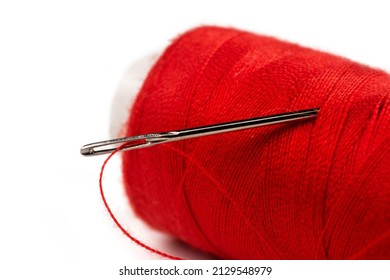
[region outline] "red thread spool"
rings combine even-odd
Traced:
[[[354,63],[346,59],[271,38],[231,29],[212,27],[202,27],[183,34],[169,46],[151,70],[135,102],[125,129],[128,136],[160,131],[168,131],[303,109],[320,107],[317,120],[248,130],[165,144],[149,148],[123,153],[123,173],[126,190],[132,205],[140,217],[156,228],[169,233],[193,246],[222,258],[245,259],[390,259],[390,132],[389,111],[390,76],[384,72]]]

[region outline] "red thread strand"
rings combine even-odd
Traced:
[[[183,260],[183,259],[166,253],[162,252],[147,245],[141,241],[131,235],[122,225],[117,219],[109,206],[104,193],[102,180],[103,182],[103,176],[104,170],[108,162],[116,153],[120,151],[127,146],[125,145],[127,144],[123,144],[113,151],[105,160],[101,168],[101,170],[99,178],[99,185],[101,197],[105,207],[113,221],[122,232],[122,233],[126,236],[132,241],[139,246],[153,253],[162,257],[174,260]]]

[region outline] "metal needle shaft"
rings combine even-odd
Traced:
[[[158,133],[153,133],[135,136],[114,139],[92,143],[83,146],[80,151],[82,155],[89,156],[105,154],[113,152],[121,144],[128,143],[123,149],[123,151],[127,150],[143,148],[162,143],[177,141],[210,135],[235,131],[283,123],[316,117],[319,111],[319,108],[305,110],[273,115],[223,123],[186,129],[174,131]]]

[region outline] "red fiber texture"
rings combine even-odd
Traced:
[[[99,184],[100,192],[103,203],[111,218],[116,225],[122,232],[129,239],[139,246],[155,254],[168,259],[177,260],[181,260],[183,259],[163,252],[148,245],[144,243],[132,235],[119,221],[114,214],[109,205],[106,198],[103,186],[103,176],[106,166],[111,158],[118,152],[125,148],[127,144],[123,144],[112,152],[106,159],[102,165],[100,174],[99,179]]]
[[[200,27],[179,36],[165,51],[151,70],[139,93],[126,126],[127,136],[175,130],[312,108],[321,108],[317,119],[233,132],[169,143],[123,153],[123,176],[129,201],[138,215],[150,225],[202,250],[224,259],[390,259],[390,77],[387,73],[351,61],[347,59],[272,38],[228,28]]]

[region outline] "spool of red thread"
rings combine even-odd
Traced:
[[[293,123],[236,132],[165,144],[123,153],[123,177],[129,200],[137,214],[153,227],[170,234],[194,247],[225,259],[390,259],[390,253],[390,105],[390,76],[382,71],[358,64],[350,60],[267,37],[228,28],[202,27],[190,31],[178,37],[159,58],[149,73],[137,97],[124,130],[126,135],[135,135],[161,131],[168,131],[310,108],[322,108],[316,121]]]

